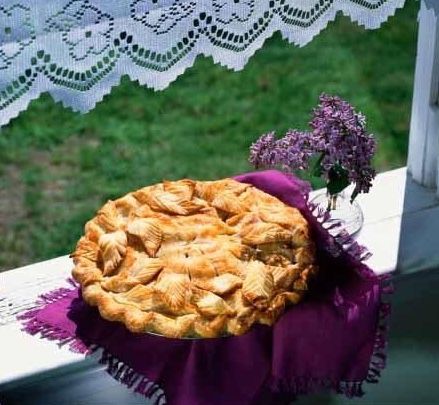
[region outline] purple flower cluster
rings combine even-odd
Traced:
[[[315,152],[309,142],[312,139],[311,134],[294,130],[287,132],[284,138],[276,139],[274,132],[262,135],[250,148],[250,156],[249,160],[256,168],[267,167],[281,167],[284,171],[295,170],[302,170],[308,168],[310,158]]]
[[[366,119],[361,113],[357,113],[349,103],[336,96],[322,94],[319,99],[320,103],[313,113],[313,117],[310,123],[313,138],[312,142],[316,153],[322,153],[321,167],[323,175],[328,179],[330,170],[337,164],[347,171],[349,182],[355,183],[355,194],[369,191],[372,181],[376,174],[375,170],[371,166],[372,159],[376,149],[376,142],[373,136],[366,131]]]
[[[372,159],[376,149],[376,143],[373,135],[367,133],[365,117],[361,113],[357,113],[351,105],[338,97],[321,94],[318,107],[314,109],[310,124],[312,132],[304,132],[293,130],[288,131],[283,138],[277,139],[274,132],[263,135],[251,146],[249,160],[256,168],[267,167],[279,167],[286,171],[308,169],[310,158],[316,154],[320,156],[319,162],[320,164],[319,171],[330,182],[331,171],[336,167],[341,168],[345,171],[349,182],[356,184],[353,197],[361,192],[369,192],[372,180],[375,176],[375,171],[371,166]]]
[[[276,166],[272,157],[273,154],[276,154],[276,139],[274,131],[266,134],[261,135],[257,141],[251,145],[250,150],[249,161],[255,168],[270,167]]]

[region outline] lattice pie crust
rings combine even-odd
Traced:
[[[288,303],[297,304],[307,289],[307,281],[316,270],[314,248],[307,223],[300,212],[252,186],[229,179],[209,182],[188,180],[168,181],[140,189],[114,201],[108,201],[85,227],[85,235],[80,239],[72,256],[75,264],[73,276],[80,283],[84,300],[99,309],[101,316],[107,320],[123,322],[130,331],[139,333],[152,332],[171,337],[216,337],[229,334],[238,335],[245,333],[255,322],[272,325]]]

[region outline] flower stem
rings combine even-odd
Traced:
[[[328,200],[327,211],[335,210],[337,205],[337,200],[338,194],[329,194],[328,196]]]

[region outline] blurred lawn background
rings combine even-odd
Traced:
[[[84,224],[106,200],[118,197],[136,188],[165,179],[191,178],[214,179],[250,170],[247,161],[249,145],[262,133],[275,129],[280,136],[289,128],[305,129],[320,92],[337,94],[348,100],[368,117],[368,129],[375,134],[379,143],[375,166],[381,171],[405,165],[412,93],[417,28],[416,21],[418,2],[412,0],[378,31],[366,31],[342,16],[305,48],[293,47],[276,35],[251,60],[242,72],[233,72],[214,64],[211,59],[199,58],[195,66],[163,92],[156,93],[126,79],[90,113],[83,115],[64,109],[47,95],[32,103],[29,109],[0,131],[0,271],[69,253],[82,233]]]

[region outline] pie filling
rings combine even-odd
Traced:
[[[195,181],[191,180],[169,181],[140,189],[114,201],[108,201],[85,226],[85,235],[79,240],[72,256],[75,265],[73,276],[81,285],[84,300],[98,308],[102,317],[108,320],[123,322],[130,331],[138,333],[156,333],[169,337],[213,337],[244,334],[255,323],[272,325],[289,304],[297,304],[305,295],[309,278],[316,272],[315,247],[310,235],[308,224],[300,212],[252,186],[229,179],[215,181]]]

